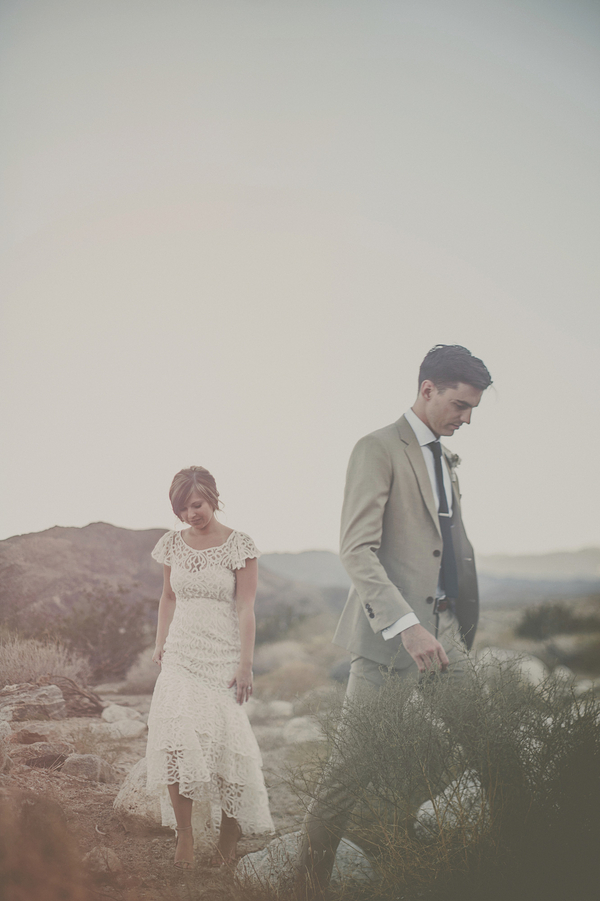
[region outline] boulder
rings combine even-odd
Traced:
[[[50,740],[48,735],[39,733],[25,729],[21,729],[16,732],[13,732],[11,740],[13,743],[20,744],[30,744],[38,742],[46,742]]]
[[[118,777],[113,767],[100,757],[90,754],[72,754],[65,761],[62,768],[62,772],[67,775],[81,777],[93,781],[106,783],[110,783],[119,781]]]
[[[290,719],[285,725],[283,729],[283,739],[288,744],[296,744],[306,742],[324,740],[325,737],[319,724],[315,717],[311,716],[303,716]]]
[[[137,738],[146,733],[147,729],[146,724],[141,720],[124,719],[109,723],[95,723],[91,724],[90,729],[92,735],[101,740],[106,741]]]
[[[62,741],[40,741],[29,744],[13,746],[12,755],[14,761],[20,763],[29,763],[35,760],[43,759],[51,762],[44,764],[40,763],[39,766],[54,766],[57,760],[62,764],[67,757],[72,754],[74,749],[72,745]]]
[[[490,668],[490,674],[494,675],[494,670],[512,670],[519,675],[523,681],[535,687],[540,686],[548,676],[548,670],[542,661],[535,656],[507,649],[488,646],[478,652],[477,659],[479,665]]]
[[[11,759],[9,755],[9,749],[11,744],[12,732],[11,728],[8,722],[4,721],[0,721],[0,773],[8,772],[11,767]]]
[[[108,723],[115,723],[120,721],[135,720],[141,720],[141,714],[133,708],[115,704],[111,704],[104,709],[101,715],[102,720]]]
[[[425,841],[433,841],[445,830],[462,829],[468,839],[489,823],[489,805],[480,781],[476,774],[466,771],[459,779],[451,783],[435,799],[424,802],[417,812],[414,826],[417,837]]]
[[[123,864],[117,855],[111,848],[97,846],[84,856],[83,861],[89,871],[96,876],[109,875],[119,873],[123,870]]]
[[[66,717],[67,711],[65,700],[60,688],[53,684],[42,686],[37,686],[30,683],[23,683],[7,686],[0,691],[0,720],[9,721],[18,721],[52,719],[61,719]]]
[[[119,791],[113,805],[114,809],[124,822],[128,831],[142,832],[160,827],[162,823],[160,801],[158,794],[149,792],[146,786],[147,767],[145,758],[142,758],[133,768],[126,778]]]
[[[301,831],[285,835],[270,842],[263,850],[249,854],[241,859],[236,867],[235,874],[241,881],[269,888],[275,887],[279,892],[291,891],[297,874],[296,863],[300,845]],[[336,854],[331,880],[332,886],[339,887],[348,881],[359,882],[368,882],[374,880],[376,874],[373,865],[361,849],[348,839],[342,839]]]

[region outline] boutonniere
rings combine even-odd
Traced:
[[[453,453],[447,453],[446,457],[450,470],[451,481],[457,481],[456,468],[461,464],[461,458],[457,454]]]

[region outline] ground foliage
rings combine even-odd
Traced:
[[[329,778],[332,766],[357,801],[349,833],[377,861],[378,881],[368,886],[348,885],[331,896],[346,901],[398,901],[406,899],[485,901],[561,901],[572,896],[587,901],[597,898],[599,871],[597,846],[600,829],[600,708],[592,696],[578,700],[563,684],[551,679],[537,688],[524,683],[515,664],[481,667],[470,665],[460,688],[443,676],[430,677],[418,685],[389,675],[377,700],[363,705],[359,699],[323,722],[328,738],[328,756],[320,748],[316,757],[293,773],[294,782],[305,799],[316,795],[318,779]],[[412,813],[425,798],[434,798],[449,783],[455,784],[454,817],[449,819],[439,804],[435,811],[443,826],[417,838]],[[473,805],[472,787],[475,776],[480,786],[480,796]]]

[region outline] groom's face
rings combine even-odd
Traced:
[[[456,387],[438,388],[433,382],[425,381],[422,386],[422,394],[426,402],[426,414],[429,427],[438,436],[451,436],[464,424],[470,424],[472,411],[479,403],[483,392],[465,383],[458,383]]]

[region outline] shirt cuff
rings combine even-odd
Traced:
[[[413,611],[409,613],[404,615],[391,625],[382,630],[381,634],[385,640],[389,640],[408,628],[421,622]]]

